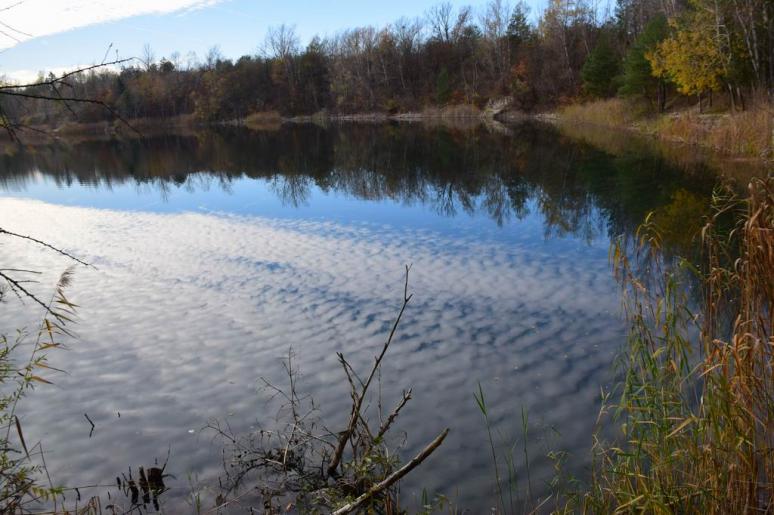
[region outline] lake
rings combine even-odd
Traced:
[[[679,164],[644,141],[606,148],[566,136],[552,126],[528,122],[515,126],[455,128],[414,125],[285,126],[277,131],[257,132],[234,128],[122,141],[90,141],[12,148],[0,159],[0,227],[46,240],[95,266],[77,268],[67,297],[80,306],[75,339],[50,355],[51,364],[67,373],[47,375],[56,385],[36,388],[19,410],[27,442],[42,441],[53,482],[71,486],[106,485],[82,491],[82,495],[115,495],[115,476],[170,459],[162,507],[171,512],[184,510],[196,490],[212,505],[223,470],[223,441],[205,427],[214,421],[228,421],[235,432],[244,433],[275,424],[278,403],[262,383],[288,384],[282,363],[292,348],[301,391],[312,395],[330,429],[342,430],[349,412],[348,385],[335,353],[342,352],[358,371],[367,372],[401,306],[405,265],[411,264],[409,290],[414,294],[383,367],[379,391],[388,412],[408,387],[414,396],[399,417],[394,440],[407,460],[444,428],[452,428],[444,445],[402,484],[402,503],[414,512],[423,490],[442,493],[474,514],[495,505],[494,475],[484,422],[472,395],[482,386],[500,453],[512,449],[523,489],[522,413],[528,416],[531,490],[537,496],[546,493],[555,467],[547,451],[567,451],[565,470],[582,478],[588,464],[601,389],[612,386],[614,357],[625,341],[620,292],[607,257],[613,238],[631,239],[648,212],[655,209],[667,233],[665,248],[677,254],[687,252],[718,178],[700,158]],[[26,242],[4,239],[0,248],[1,263],[44,272],[30,289],[49,299],[58,275],[73,263]],[[42,311],[7,297],[0,313],[1,328],[10,336],[23,327],[34,333]]]

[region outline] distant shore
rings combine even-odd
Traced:
[[[33,124],[22,127],[21,135],[28,136],[36,134],[40,136],[61,137],[92,134],[117,135],[125,135],[134,131],[154,133],[160,130],[200,128],[218,126],[245,126],[249,128],[265,129],[276,128],[286,123],[334,123],[343,122],[362,123],[409,122],[432,122],[439,121],[468,123],[472,121],[490,120],[517,121],[529,118],[530,115],[514,111],[482,109],[470,104],[456,104],[438,107],[427,107],[419,111],[397,112],[388,112],[378,111],[349,113],[323,110],[313,114],[297,115],[283,115],[276,111],[256,112],[237,119],[225,120],[203,120],[189,114],[159,118],[119,119],[111,121],[87,122],[67,122],[56,124]]]
[[[68,122],[58,125],[35,125],[20,133],[22,143],[32,144],[42,143],[55,139],[72,141],[153,135],[161,135],[169,132],[182,133],[210,127],[239,126],[255,130],[278,130],[284,124],[315,124],[323,126],[341,123],[365,123],[374,124],[394,122],[442,125],[457,128],[471,128],[483,124],[493,125],[515,123],[532,120],[564,126],[589,127],[593,126],[630,132],[670,142],[706,148],[727,157],[768,162],[774,159],[774,121],[767,110],[753,108],[741,113],[699,114],[687,109],[659,115],[647,114],[637,106],[622,99],[611,99],[579,104],[573,104],[551,111],[535,113],[527,113],[513,109],[505,109],[494,112],[467,104],[425,108],[420,111],[390,113],[384,112],[340,113],[325,111],[305,115],[285,116],[275,111],[254,113],[239,119],[220,121],[201,120],[191,115],[96,122],[92,123]],[[6,144],[12,143],[7,136],[0,136],[0,141]]]

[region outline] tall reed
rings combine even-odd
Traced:
[[[713,213],[701,234],[705,259],[700,267],[684,261],[666,263],[660,248],[659,229],[649,218],[639,231],[638,251],[633,258],[621,242],[613,247],[611,257],[623,288],[630,329],[627,351],[622,360],[623,381],[603,410],[603,417],[611,416],[620,426],[620,436],[610,443],[595,437],[593,473],[590,488],[567,507],[593,513],[632,512],[667,513],[771,513],[774,508],[774,339],[772,332],[772,302],[774,298],[774,179],[755,179],[749,186],[749,199],[743,200],[727,192],[715,195]],[[689,296],[691,291],[700,291],[701,295]]]
[[[73,337],[66,326],[73,321],[77,305],[69,301],[63,292],[71,282],[72,273],[70,268],[61,275],[51,300],[45,305],[45,313],[38,331],[34,338],[22,330],[12,339],[0,334],[0,513],[18,513],[41,512],[51,509],[53,513],[60,513],[60,502],[64,501],[64,488],[54,485],[47,472],[41,444],[28,445],[24,436],[23,425],[16,412],[18,404],[30,390],[41,384],[53,384],[44,375],[49,371],[62,372],[48,364],[48,352],[63,347],[62,337]],[[20,359],[26,350],[26,358]]]

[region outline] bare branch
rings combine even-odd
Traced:
[[[389,429],[391,425],[398,416],[400,411],[412,397],[412,390],[410,389],[406,392],[405,390],[403,393],[402,399],[390,414],[386,420],[382,425],[375,439],[378,440],[384,436]]]
[[[69,77],[100,68],[117,65],[136,60],[136,58],[126,58],[97,64],[76,69],[51,79],[31,83],[16,85],[4,85],[0,86],[0,91],[16,89],[21,89],[54,85],[62,82]]]
[[[382,481],[373,486],[366,492],[353,501],[334,511],[332,515],[343,515],[354,512],[368,502],[372,497],[389,488],[420,464],[438,448],[443,442],[450,430],[447,428],[441,433],[417,455],[408,463],[390,475]]]
[[[355,401],[348,425],[347,429],[341,433],[337,447],[330,464],[328,468],[328,474],[332,476],[336,476],[338,467],[342,457],[347,442],[351,437],[361,416],[362,404],[371,383],[392,341],[403,314],[412,296],[408,294],[408,283],[410,266],[406,265],[405,281],[404,286],[404,299],[403,304],[390,332],[389,336],[380,353],[376,358],[368,378],[362,388],[360,393]]]
[[[85,266],[95,268],[94,266],[81,260],[70,254],[65,251],[45,242],[30,236],[23,235],[16,233],[0,228],[0,234],[6,234],[15,237],[31,241],[45,247],[50,249],[76,262]]]

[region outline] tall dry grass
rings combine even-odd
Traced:
[[[617,127],[629,126],[643,117],[646,111],[643,106],[630,100],[617,98],[600,100],[579,104],[571,104],[561,109],[558,113],[560,120],[575,124],[588,124]]]
[[[607,397],[603,416],[612,416],[620,427],[620,437],[613,442],[595,441],[592,486],[567,507],[593,513],[645,512],[650,513],[771,513],[774,508],[774,336],[772,332],[774,292],[774,178],[753,180],[747,201],[726,193],[715,196],[714,213],[702,233],[706,257],[705,266],[697,267],[686,262],[665,263],[660,252],[659,228],[649,219],[639,233],[639,253],[631,259],[622,243],[613,247],[612,258],[626,294],[626,305],[631,326],[629,342],[622,362],[624,378],[619,389]],[[700,315],[690,309],[689,284],[701,289]]]
[[[649,130],[661,137],[709,147],[727,155],[758,158],[771,158],[774,151],[774,110],[765,104],[759,104],[743,112],[717,115],[703,115],[693,112],[685,112],[678,115],[661,117],[646,125]]]
[[[720,114],[699,114],[693,108],[665,115],[653,115],[645,104],[626,99],[614,98],[567,106],[558,112],[559,120],[571,124],[589,124],[619,128],[624,127],[639,130],[663,139],[707,147],[726,155],[753,158],[769,159],[774,156],[774,107],[764,101],[759,101],[751,106],[745,111]]]

